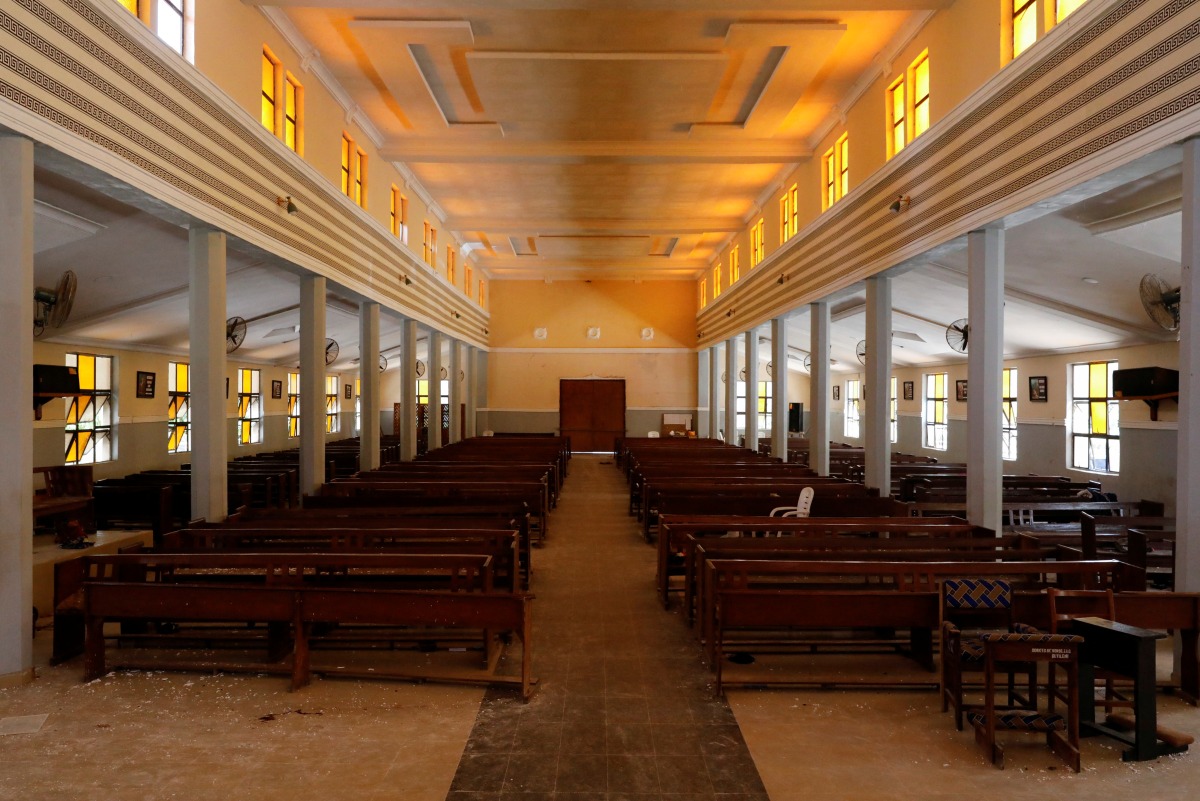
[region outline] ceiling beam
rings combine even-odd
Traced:
[[[1132,323],[1067,303],[1038,295],[1006,284],[1004,289],[1006,298],[1038,307],[1062,317],[1083,321],[1099,328],[1122,335],[1133,335],[1159,341],[1171,341],[1177,338],[1175,334]],[[967,276],[965,272],[937,262],[927,262],[933,277],[963,287],[967,286]]]
[[[810,158],[813,150],[804,140],[744,138],[736,135],[687,139],[634,141],[590,140],[559,141],[515,140],[473,137],[466,132],[460,136],[392,138],[379,150],[383,159],[408,163],[665,163],[677,164],[698,163],[725,164],[788,164]]]
[[[737,233],[745,228],[745,223],[738,217],[718,218],[642,219],[586,219],[578,220],[513,218],[458,216],[449,216],[444,222],[444,228],[455,231],[486,231],[489,236],[504,235],[539,236],[564,235],[584,235],[617,231],[624,236],[645,236],[664,235],[679,236],[715,233]]]
[[[402,3],[392,0],[242,0],[247,6],[289,8],[353,9],[359,11],[385,11],[395,13],[406,12],[416,9],[433,9],[444,11],[449,4],[456,8],[477,8],[501,11],[560,10],[594,11],[599,10],[657,11],[693,11],[731,13],[731,6],[739,5],[728,0],[455,0],[451,5],[444,0],[406,0]],[[837,4],[838,11],[893,11],[938,9],[950,7],[955,0],[854,0]],[[830,0],[757,0],[753,4],[754,10],[773,11],[830,11]]]

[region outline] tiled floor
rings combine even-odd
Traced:
[[[639,540],[618,471],[602,457],[576,456],[548,546],[535,552],[535,665],[541,680],[538,695],[525,705],[503,691],[429,684],[321,680],[295,694],[280,677],[123,672],[83,685],[79,661],[52,668],[46,664],[49,631],[37,637],[39,680],[28,686],[0,689],[0,801],[124,801],[131,800],[443,801],[606,801],[770,798],[774,801],[939,801],[971,795],[994,795],[1015,801],[1189,801],[1200,796],[1200,752],[1143,763],[1122,763],[1113,743],[1099,738],[1084,741],[1082,774],[1070,773],[1037,738],[1023,738],[1009,747],[1009,768],[999,772],[985,761],[969,732],[957,732],[932,691],[736,691],[727,705],[710,699],[710,676],[678,616],[660,609],[653,593],[654,551]],[[1158,696],[1160,722],[1200,735],[1200,711],[1167,695]],[[870,662],[857,657],[831,657],[848,660],[843,669],[861,669]],[[36,732],[31,721],[13,719],[45,715]]]
[[[535,555],[535,667],[540,679],[538,695],[526,705],[499,691],[488,691],[452,785],[449,801],[561,798],[656,799],[765,799],[765,790],[727,703],[711,698],[711,682],[697,649],[678,619],[657,606],[650,591],[655,552],[637,539],[632,519],[626,516],[627,489],[611,460],[577,455],[557,511],[553,539]]]

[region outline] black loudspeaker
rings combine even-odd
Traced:
[[[1155,367],[1120,369],[1113,372],[1113,395],[1118,398],[1133,398],[1174,394],[1178,393],[1178,371]]]
[[[803,421],[804,403],[789,403],[788,418],[788,429],[789,433],[799,433],[803,431]]]
[[[80,392],[77,367],[73,367],[54,365],[34,364],[33,369],[33,388],[35,395],[56,393],[75,394]]]

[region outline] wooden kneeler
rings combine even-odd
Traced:
[[[1002,769],[1004,765],[1003,748],[997,740],[997,732],[1018,731],[1044,734],[1049,747],[1076,772],[1080,771],[1078,687],[1079,648],[1084,639],[1074,635],[988,632],[981,635],[985,650],[985,692],[984,707],[968,711],[967,720],[974,728],[977,741],[994,765]],[[1046,662],[1049,666],[1048,709],[996,707],[995,699],[995,676],[998,665],[1016,662]],[[1066,674],[1065,715],[1056,711],[1056,672],[1061,666]]]

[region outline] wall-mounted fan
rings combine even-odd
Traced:
[[[948,326],[946,330],[946,341],[950,348],[959,353],[966,353],[968,349],[969,339],[969,324],[967,318],[962,318],[955,321]]]
[[[337,359],[340,352],[340,348],[336,340],[327,337],[325,345],[325,364],[330,365]]]
[[[773,362],[769,360],[765,367],[765,372],[768,377],[773,377]]]
[[[856,355],[861,364],[866,365],[867,347],[866,340],[860,340],[856,346]]]
[[[447,367],[443,366],[439,368],[439,380],[446,380],[448,376],[448,372]]]
[[[423,377],[426,373],[426,366],[423,361],[417,360],[415,367],[416,376],[419,378]]]
[[[382,372],[386,371],[388,364],[387,357],[380,353],[379,360],[379,371]]]
[[[34,337],[40,336],[47,326],[58,328],[66,321],[72,309],[77,283],[76,276],[70,269],[63,273],[54,289],[35,287],[34,298],[35,305],[34,324]]]
[[[1173,288],[1161,277],[1156,274],[1145,274],[1139,284],[1139,293],[1142,304],[1149,317],[1164,330],[1175,332],[1179,331],[1181,291],[1179,287]]]
[[[739,381],[745,382],[747,375],[746,367],[742,367],[739,372]]]
[[[807,372],[811,372],[811,354],[806,354],[803,359],[803,369]]]
[[[243,344],[247,330],[247,324],[245,320],[237,315],[226,320],[226,353],[229,354],[234,352]]]

